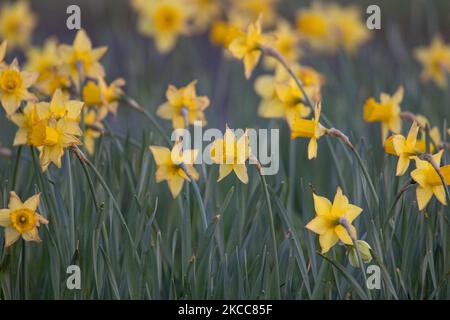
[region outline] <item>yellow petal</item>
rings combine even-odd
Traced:
[[[221,164],[219,168],[219,176],[217,182],[221,181],[224,178],[230,174],[230,173],[233,169],[233,165],[231,164]]]
[[[175,108],[169,102],[165,102],[167,103],[164,103],[158,107],[156,113],[160,118],[168,120],[172,118],[176,112]]]
[[[249,183],[248,182],[248,178],[247,169],[245,165],[246,164],[237,164],[233,166],[234,171],[239,179],[239,180],[245,184]]]
[[[319,239],[320,245],[322,249],[322,254],[323,254],[329,251],[331,247],[333,247],[338,241],[339,240],[334,230],[330,230],[325,233],[319,236]]]
[[[417,141],[417,137],[419,129],[419,127],[415,120],[411,127],[406,140],[410,145],[415,145]]]
[[[431,188],[424,188],[419,185],[416,189],[416,194],[419,210],[423,210],[426,206],[430,200],[433,194],[433,192]]]
[[[67,111],[67,118],[71,120],[77,120],[77,119],[80,115],[84,104],[83,102],[74,100],[70,100],[65,103],[65,107]]]
[[[331,202],[326,198],[321,196],[319,196],[313,193],[314,206],[316,214],[319,216],[324,216],[330,214],[332,206]]]
[[[274,80],[272,76],[264,75],[266,76],[261,76],[256,79],[255,82],[255,90],[259,96],[266,100],[272,98],[274,93],[275,88],[274,87]]]
[[[161,165],[169,163],[171,163],[171,152],[168,148],[159,146],[150,146],[150,150],[152,153],[154,158],[157,165]]]
[[[440,165],[442,157],[444,151],[443,149],[441,150],[437,153],[432,156],[434,161],[435,161],[438,166]]]
[[[26,241],[31,241],[40,242],[41,240],[39,236],[38,230],[36,227],[31,230],[22,234],[23,239]]]
[[[244,60],[245,77],[248,79],[250,78],[252,73],[254,69],[258,63],[261,56],[261,52],[259,50],[255,50],[245,55]]]
[[[309,222],[305,227],[313,232],[314,232],[320,235],[324,234],[331,229],[332,231],[332,226],[333,226],[330,220],[323,216],[317,216]]]
[[[176,198],[181,191],[184,183],[184,179],[180,176],[176,175],[172,177],[171,177],[167,182],[173,198]]]
[[[21,200],[18,196],[13,190],[11,193],[10,191],[10,197],[9,204],[8,208],[13,211],[18,209],[24,206]]]
[[[91,42],[84,29],[82,29],[77,32],[73,45],[76,50],[81,51],[89,51],[92,49],[92,45]]]
[[[11,220],[10,216],[11,210],[7,209],[0,209],[0,226],[5,227],[9,227],[11,224]]]
[[[360,214],[362,212],[362,208],[352,204],[350,204],[349,203],[348,208],[345,214],[345,217],[349,223],[352,223],[354,219],[356,219]]]
[[[318,149],[317,139],[315,138],[311,138],[309,143],[308,146],[308,158],[309,160],[313,159],[317,157],[317,147]]]
[[[434,194],[439,201],[440,202],[444,205],[446,205],[447,204],[445,192],[444,187],[443,185],[437,185],[439,186],[434,186],[432,189]]]
[[[258,115],[264,118],[279,118],[284,117],[286,109],[284,103],[277,99],[273,99],[269,100],[263,100],[260,104],[259,108],[258,109]]]
[[[348,245],[351,245],[353,242],[350,236],[347,231],[342,225],[337,225],[334,230],[339,239],[344,243]],[[356,232],[354,227],[353,226],[349,227],[351,228],[353,235],[354,236],[356,237]]]
[[[20,233],[14,228],[13,228],[7,227],[9,228],[5,228],[5,247],[8,247],[15,243],[19,238],[20,237]]]
[[[342,189],[338,186],[337,190],[333,203],[331,213],[332,216],[336,218],[340,218],[346,211],[347,213],[349,203],[347,198],[344,194],[343,196]]]
[[[40,200],[40,194],[38,194],[31,197],[24,202],[24,207],[25,207],[34,212],[37,210]]]
[[[398,160],[396,171],[396,175],[398,176],[402,176],[405,173],[409,166],[410,161],[409,156],[401,155]]]

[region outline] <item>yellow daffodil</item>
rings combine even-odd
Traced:
[[[435,37],[431,43],[430,47],[421,47],[415,50],[415,55],[418,61],[423,65],[423,69],[422,76],[423,80],[433,80],[436,84],[442,88],[447,87],[447,76],[450,71],[450,45],[444,43],[440,37]]]
[[[436,149],[437,148],[441,148],[442,146],[442,141],[441,137],[440,130],[439,128],[435,126],[429,130],[429,139],[430,137],[429,146],[429,151],[430,153],[434,153]],[[426,145],[426,135],[425,130],[421,130],[421,138],[417,140],[416,147],[419,153],[425,153],[427,152]]]
[[[46,102],[40,102],[36,105],[38,116],[40,120],[57,119],[55,120],[63,119],[75,122],[79,121],[81,110],[83,107],[84,103],[80,101],[76,100],[66,100],[61,90],[57,89],[53,95],[50,103]]]
[[[230,22],[220,20],[213,23],[211,28],[209,37],[212,44],[216,45],[220,45],[227,49],[228,49],[233,40],[245,34],[241,29],[239,25],[234,24]]]
[[[33,48],[29,50],[27,54],[28,60],[25,69],[31,71],[37,72],[39,75],[35,85],[38,90],[44,94],[50,96],[58,89],[66,90],[70,85],[70,81],[69,77],[61,72],[61,63],[58,51],[58,46],[55,39],[48,39],[45,43],[42,49],[38,48]]]
[[[77,122],[68,120],[67,121],[63,118],[56,120],[53,118],[49,120],[41,120],[33,127],[30,140],[33,145],[39,148],[40,152],[40,162],[43,171],[46,171],[49,165],[53,163],[59,168],[61,168],[61,160],[65,149],[72,146],[81,144],[79,138],[81,130]]]
[[[248,183],[248,178],[247,169],[245,163],[247,159],[249,159],[250,154],[249,139],[247,132],[244,133],[241,137],[237,138],[232,130],[226,125],[226,130],[223,138],[215,140],[211,148],[211,157],[214,162],[215,163],[220,165],[219,170],[219,176],[217,181],[220,181],[234,171],[239,180],[246,184]]]
[[[99,61],[107,51],[107,47],[92,48],[92,43],[85,31],[82,29],[77,32],[72,46],[63,44],[59,48],[59,52],[62,63],[62,71],[70,76],[75,86],[79,86],[81,79],[85,77],[94,78],[104,77],[105,73],[103,67]]]
[[[417,157],[414,157],[417,169],[413,170],[411,174],[412,179],[417,183],[416,194],[419,210],[423,210],[431,199],[434,194],[441,203],[445,205],[447,204],[444,187],[438,174],[432,164],[425,160],[423,160]],[[446,185],[450,184],[450,165],[447,165],[439,168],[444,177]],[[440,151],[432,156],[432,157],[437,166],[440,166],[443,150]]]
[[[36,24],[36,19],[30,9],[28,1],[18,1],[15,3],[6,3],[0,7],[0,38],[8,40],[9,48],[19,47],[23,48],[28,45],[32,32]]]
[[[220,14],[222,9],[220,1],[214,0],[188,0],[188,4],[192,6],[193,18],[192,16],[194,29],[198,32],[202,32],[206,30],[210,25],[214,21],[215,21]]]
[[[339,240],[348,245],[353,245],[352,237],[356,239],[357,235],[356,228],[352,224],[353,220],[359,216],[363,209],[353,204],[350,204],[348,199],[342,192],[341,188],[338,187],[333,203],[332,203],[326,198],[313,194],[316,217],[307,224],[306,228],[319,235],[319,241],[322,249],[322,253],[328,252]],[[353,235],[349,235],[349,234],[345,226],[347,224]]]
[[[277,23],[277,27],[274,33],[274,39],[273,47],[286,59],[288,63],[295,63],[300,56],[299,41],[300,40],[295,30],[290,26],[289,22],[283,20]],[[273,69],[279,63],[274,59],[270,57],[266,57],[264,62],[266,67]]]
[[[110,112],[116,115],[118,106],[118,101],[123,94],[122,88],[125,84],[125,80],[120,78],[115,80],[108,85],[103,78],[98,78],[98,84],[92,81],[87,82],[83,89],[83,99],[86,104],[90,106],[96,106],[99,110],[99,116],[103,119]]]
[[[311,111],[304,103],[304,97],[301,91],[294,82],[289,81],[285,82],[275,83],[272,90],[267,91],[267,93],[273,92],[274,93],[273,97],[267,97],[268,99],[262,101],[257,112],[261,117],[268,118],[285,118],[288,124],[292,123],[296,117],[307,117]],[[261,83],[261,81],[265,81],[263,77],[257,85],[257,91],[261,92],[263,89],[261,86],[269,89],[269,83]]]
[[[42,224],[48,224],[48,220],[36,212],[40,201],[40,195],[35,195],[24,202],[17,196],[15,192],[11,192],[8,209],[0,209],[0,226],[5,227],[5,247],[9,247],[17,241],[21,237],[26,241],[31,241],[40,242],[41,240],[39,236],[38,227]]]
[[[260,46],[265,44],[267,41],[266,37],[262,34],[261,23],[261,17],[256,22],[249,25],[246,33],[234,39],[230,44],[228,49],[234,57],[243,61],[244,65],[245,73],[245,77],[249,79],[254,69],[260,60],[261,54]]]
[[[169,85],[166,95],[167,101],[158,107],[157,111],[157,115],[162,118],[168,120],[172,120],[173,129],[177,129],[186,127],[190,124],[193,124],[197,121],[201,122],[202,126],[206,126],[206,119],[204,115],[204,111],[210,104],[209,98],[205,96],[197,96],[196,89],[196,81],[193,81],[186,86],[179,89],[172,85]]]
[[[319,103],[316,106],[314,119],[310,120],[304,119],[297,117],[292,121],[291,126],[291,139],[294,139],[298,137],[310,138],[310,141],[308,145],[308,158],[309,160],[313,159],[317,157],[317,151],[318,147],[317,140],[326,133],[326,128],[321,125],[319,121],[320,120],[321,106]]]
[[[231,11],[229,12],[230,20],[239,21],[245,21],[246,24],[249,21],[254,21],[261,16],[261,22],[264,27],[269,27],[273,25],[277,20],[277,11],[276,7],[279,0],[232,0],[231,7]]]
[[[400,116],[401,111],[400,104],[403,99],[403,95],[404,91],[401,85],[393,96],[391,96],[383,92],[380,97],[380,102],[378,102],[373,98],[369,98],[366,102],[364,106],[364,120],[367,122],[381,122],[382,132],[382,141],[385,141],[389,132],[389,130],[396,134],[400,134],[402,124]]]
[[[28,90],[35,82],[38,75],[37,73],[24,71],[20,71],[17,60],[13,60],[12,64],[3,69],[0,69],[0,101],[7,114],[10,115],[14,114],[19,107],[21,102],[27,100],[31,100],[35,98]]]
[[[172,151],[165,147],[157,146],[150,146],[150,150],[152,153],[157,166],[156,173],[156,180],[158,184],[163,181],[167,181],[171,193],[173,198],[177,197],[182,189],[185,180],[190,181],[189,175],[196,180],[198,180],[199,176],[193,165],[195,159],[196,159],[198,152],[197,150],[183,150],[181,143],[176,143],[173,148]],[[189,176],[186,173],[183,168],[183,165],[188,170]]]
[[[321,49],[334,50],[335,46],[335,38],[334,40],[329,30],[332,28],[332,22],[325,7],[321,3],[314,2],[310,8],[300,10],[297,15],[296,24],[301,36],[309,42],[314,48]]]
[[[84,139],[84,145],[87,151],[91,155],[93,155],[95,150],[95,139],[99,138],[102,132],[104,127],[101,121],[102,118],[99,115],[94,109],[90,109],[85,112],[84,117],[85,132]]]
[[[36,105],[34,102],[28,102],[26,106],[23,108],[23,112],[14,114],[9,118],[14,124],[18,126],[18,129],[15,136],[14,143],[13,141],[14,146],[20,145],[24,145],[26,144],[31,145],[31,133],[35,124],[39,121],[37,114]]]
[[[401,176],[405,173],[409,166],[411,157],[415,156],[418,152],[417,143],[417,137],[419,130],[418,124],[414,122],[406,138],[400,134],[394,135],[388,138],[385,142],[385,152],[397,156],[399,159],[397,164],[396,173],[397,176]]]
[[[139,14],[138,25],[138,30],[144,35],[154,38],[157,50],[161,53],[166,53],[173,49],[179,36],[188,32],[188,22],[190,15],[189,7],[186,1],[172,0],[145,0],[143,1],[135,1],[134,6]]]

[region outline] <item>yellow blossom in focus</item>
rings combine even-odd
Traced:
[[[0,101],[7,114],[10,115],[14,114],[19,107],[21,102],[25,100],[31,100],[35,98],[28,90],[35,82],[38,75],[37,73],[24,71],[20,71],[17,60],[14,60],[11,65],[7,66],[6,68],[0,69]]]
[[[138,30],[144,35],[154,38],[157,50],[161,53],[167,53],[173,49],[179,36],[188,32],[188,19],[191,13],[191,7],[187,1],[179,0],[142,0],[140,1],[135,1],[134,6],[139,14],[138,21]]]
[[[95,109],[88,109],[84,114],[84,123],[85,127],[84,142],[84,146],[89,154],[93,156],[95,149],[95,141],[101,134],[104,128],[104,127],[101,121],[101,116],[97,113]]]
[[[317,140],[321,137],[326,133],[326,128],[321,125],[319,121],[320,120],[321,106],[319,102],[315,108],[315,115],[313,120],[302,119],[299,117],[294,118],[291,124],[291,139],[294,139],[298,137],[306,138],[310,138],[310,141],[308,145],[308,158],[309,160],[313,159],[317,157],[317,151],[318,147]]]
[[[289,22],[283,20],[278,22],[276,30],[274,32],[274,41],[272,47],[276,49],[286,60],[289,64],[294,63],[298,60],[300,56],[299,41],[300,40],[295,30],[290,26]],[[276,60],[271,57],[266,57],[264,63],[267,68],[274,68],[279,64]]]
[[[406,138],[402,134],[397,134],[390,137],[386,140],[384,145],[386,153],[397,156],[399,158],[397,163],[396,174],[397,176],[401,176],[405,173],[409,166],[411,157],[415,156],[418,152],[417,143],[417,137],[419,130],[418,124],[414,122]]]
[[[193,124],[197,121],[201,122],[202,126],[206,126],[206,119],[204,115],[204,111],[210,104],[209,98],[205,96],[197,96],[196,89],[196,81],[193,81],[186,86],[179,89],[172,85],[169,85],[166,95],[167,101],[159,106],[156,113],[160,117],[167,120],[172,120],[173,129],[178,129],[187,127],[189,124]]]
[[[261,23],[261,17],[256,22],[249,25],[246,33],[234,39],[230,44],[228,49],[234,57],[243,61],[245,70],[245,77],[249,79],[254,69],[260,60],[261,54],[260,46],[265,44],[267,41],[266,37],[262,34]]]
[[[86,77],[95,78],[104,77],[105,73],[103,67],[99,61],[107,51],[107,47],[92,48],[92,43],[84,29],[82,29],[77,32],[72,46],[63,44],[59,46],[59,52],[62,63],[62,71],[66,74],[70,76],[73,82],[77,88],[80,84],[80,81]]]
[[[108,85],[103,78],[99,78],[97,84],[93,81],[88,81],[83,89],[83,99],[87,106],[94,106],[98,108],[100,118],[104,119],[109,112],[113,113],[114,115],[117,113],[118,105],[118,101],[123,94],[122,88],[125,84],[125,80],[120,78],[115,80]]]
[[[249,138],[246,130],[240,138],[236,137],[234,132],[226,125],[226,130],[223,138],[217,139],[213,142],[211,149],[211,157],[215,164],[219,164],[219,176],[217,181],[220,181],[234,171],[240,181],[246,184],[248,183],[248,178],[247,169],[245,163],[248,158],[249,160],[250,153]]]
[[[440,37],[435,37],[431,43],[430,47],[420,47],[415,50],[415,56],[418,61],[423,65],[422,79],[426,81],[429,80],[433,80],[439,87],[443,88],[447,86],[447,77],[450,72],[450,45],[444,43]]]
[[[37,115],[36,106],[35,102],[28,102],[26,106],[23,108],[23,112],[14,114],[9,118],[14,124],[18,126],[18,130],[17,130],[13,144],[15,146],[21,145],[32,144],[30,139],[32,130],[34,126],[39,120]]]
[[[353,243],[352,238],[356,238],[357,236],[356,228],[352,224],[353,220],[357,218],[362,211],[362,208],[349,203],[348,199],[342,192],[341,188],[338,187],[333,203],[332,203],[326,198],[313,194],[316,217],[307,224],[306,228],[319,235],[319,240],[322,251],[323,254],[329,251],[339,240],[348,245],[352,245]],[[352,235],[350,236],[343,224],[347,224],[351,231]]]
[[[70,81],[69,77],[61,73],[61,63],[58,51],[58,46],[55,39],[48,39],[45,43],[42,49],[38,48],[31,48],[27,54],[28,60],[25,69],[31,71],[37,72],[39,75],[35,85],[37,89],[46,95],[52,96],[56,89],[66,90],[70,85]]]
[[[36,105],[38,117],[41,120],[55,119],[56,120],[62,119],[66,120],[70,122],[78,122],[79,120],[80,114],[84,104],[83,102],[76,100],[67,100],[60,89],[57,89],[53,95],[50,103],[46,102],[40,102]],[[80,131],[77,135],[81,135]]]
[[[8,209],[0,209],[0,226],[5,227],[5,247],[9,247],[17,241],[21,237],[26,241],[41,242],[38,231],[39,224],[48,224],[48,220],[36,212],[38,208],[40,200],[40,195],[35,195],[24,202],[22,202],[15,192],[11,192]]]
[[[197,181],[199,177],[198,173],[194,168],[193,164],[198,154],[198,150],[182,150],[182,143],[176,143],[173,148],[172,151],[166,147],[156,146],[150,146],[150,150],[153,155],[157,166],[156,173],[156,182],[159,183],[166,180],[173,198],[177,197],[182,189],[185,180],[190,181],[190,176]],[[189,174],[188,176],[183,168],[184,165]]]
[[[393,96],[391,96],[385,93],[381,93],[380,98],[380,102],[378,102],[373,98],[369,98],[366,102],[364,106],[364,120],[367,122],[380,122],[382,129],[382,141],[386,140],[389,131],[390,131],[396,134],[400,134],[402,124],[400,116],[401,109],[400,108],[400,103],[402,102],[403,98],[404,91],[401,85]]]
[[[8,41],[9,47],[11,49],[18,47],[24,48],[29,44],[30,38],[33,30],[36,24],[36,19],[30,9],[29,3],[26,1],[18,1],[15,3],[6,3],[0,7],[0,39],[4,39]]]
[[[417,183],[416,194],[419,210],[423,210],[431,199],[434,194],[443,205],[447,204],[444,186],[438,174],[433,166],[428,161],[415,157],[414,160],[415,160],[417,169],[413,170],[411,174],[412,179]],[[439,168],[444,178],[446,185],[450,185],[450,164]],[[440,151],[432,156],[432,157],[437,166],[440,166],[443,150]]]

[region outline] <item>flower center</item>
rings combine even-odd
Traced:
[[[14,228],[20,233],[22,234],[26,232],[30,231],[36,226],[37,220],[36,216],[34,212],[28,209],[24,208],[14,211],[10,214],[11,223]]]
[[[37,146],[53,146],[57,144],[59,140],[59,134],[57,130],[47,125],[46,121],[41,121],[35,125],[32,129],[30,137],[30,141],[32,145]]]
[[[15,70],[6,70],[1,74],[0,79],[0,86],[2,90],[8,93],[14,93],[16,89],[20,87],[22,84],[22,80],[19,72]]]
[[[178,9],[171,6],[161,6],[157,11],[155,15],[154,23],[157,30],[165,32],[172,32],[180,29],[182,20],[182,16],[180,11]]]

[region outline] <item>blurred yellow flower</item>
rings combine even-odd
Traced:
[[[329,31],[331,28],[331,20],[325,7],[321,3],[316,2],[309,8],[300,10],[297,14],[296,24],[301,36],[307,40],[314,48],[326,48],[331,50],[334,49],[334,40]]]
[[[197,121],[201,122],[202,127],[206,125],[206,119],[203,111],[209,106],[210,102],[208,97],[204,96],[197,96],[196,89],[196,81],[193,81],[186,86],[179,89],[172,85],[169,85],[166,95],[167,101],[159,106],[156,113],[160,117],[167,120],[172,120],[172,124],[174,129],[186,128],[189,124],[193,124]]]
[[[6,67],[5,66],[4,60],[6,53],[7,45],[7,41],[5,39],[0,45],[0,68]]]
[[[70,81],[69,77],[61,73],[61,63],[58,51],[57,40],[50,38],[44,44],[43,48],[31,48],[27,53],[28,60],[25,69],[30,71],[37,72],[39,75],[35,84],[36,88],[44,94],[51,96],[55,91],[57,89],[67,90],[70,86]]]
[[[222,10],[221,1],[219,0],[187,0],[187,4],[192,7],[192,18],[193,28],[198,32],[202,32],[206,30],[210,25],[213,21],[216,21]]]
[[[273,25],[276,21],[278,16],[277,11],[277,4],[280,0],[232,0],[231,4],[231,8],[229,13],[231,21],[239,21],[245,25],[250,21],[255,21],[258,17],[262,16],[261,22],[264,27],[268,27]]]
[[[382,141],[385,141],[389,132],[389,130],[398,135],[401,131],[402,124],[400,116],[401,111],[400,106],[401,101],[402,103],[404,91],[401,85],[393,96],[391,96],[385,93],[381,93],[380,98],[380,102],[378,102],[373,98],[369,98],[366,102],[364,106],[364,120],[367,122],[381,122],[382,132]]]
[[[277,27],[274,33],[274,41],[272,46],[284,57],[289,64],[296,63],[300,56],[299,41],[300,40],[297,33],[291,26],[288,21],[282,20],[277,23]],[[266,67],[271,69],[276,67],[279,63],[271,57],[266,57],[264,63]]]
[[[212,44],[216,45],[220,45],[227,49],[228,49],[231,42],[236,38],[240,36],[244,35],[244,33],[239,26],[230,22],[220,20],[213,23],[211,28],[209,37]]]
[[[87,151],[91,155],[93,155],[95,151],[95,141],[101,134],[104,128],[103,123],[102,125],[101,119],[102,119],[95,109],[88,109],[84,114],[84,122],[85,128],[84,141],[84,145]]]
[[[62,71],[66,74],[70,76],[76,88],[80,85],[80,81],[86,77],[95,78],[104,77],[105,73],[103,67],[99,61],[107,51],[107,47],[92,48],[92,43],[84,29],[82,29],[77,32],[72,46],[63,44],[59,46],[60,59],[62,60]]]
[[[31,100],[35,98],[28,90],[35,82],[38,75],[37,73],[24,71],[20,71],[17,60],[14,60],[11,65],[7,66],[6,68],[0,69],[0,101],[7,114],[10,115],[14,114],[19,107],[21,102],[25,100]]]
[[[417,143],[417,137],[419,130],[418,124],[414,122],[406,138],[400,134],[392,135],[386,140],[384,145],[386,153],[397,156],[399,158],[397,163],[396,174],[397,176],[401,176],[405,173],[409,166],[411,157],[415,156],[418,152]]]
[[[332,203],[326,198],[313,194],[316,217],[307,224],[306,228],[319,235],[319,240],[322,251],[323,254],[329,251],[339,240],[348,245],[352,245],[353,243],[352,238],[356,238],[357,236],[356,228],[351,224],[355,218],[359,216],[363,209],[353,204],[349,204],[348,198],[343,194],[341,188],[338,187],[333,203]],[[351,230],[352,235],[350,236],[347,230],[343,225],[347,224],[349,229]]]
[[[13,141],[14,146],[20,145],[24,145],[26,144],[31,145],[30,137],[33,128],[39,119],[38,118],[36,108],[36,104],[33,102],[28,102],[26,106],[23,108],[23,112],[14,114],[10,116],[10,120],[16,125],[19,126],[15,136],[14,143]]]
[[[83,102],[76,100],[67,100],[60,89],[57,89],[53,95],[50,103],[46,102],[39,102],[36,106],[38,117],[41,120],[46,120],[53,119],[57,120],[62,119],[66,120],[70,122],[78,122],[80,119],[80,114],[84,104]],[[82,135],[81,131],[76,135]]]
[[[166,53],[173,49],[179,36],[188,32],[188,20],[192,10],[187,1],[179,0],[138,0],[131,3],[139,14],[138,23],[138,30],[144,35],[154,38],[157,50],[161,53]]]
[[[88,81],[83,90],[83,99],[87,106],[94,106],[98,108],[99,112],[99,116],[102,120],[110,112],[115,115],[117,113],[118,105],[118,101],[123,94],[122,88],[125,84],[125,80],[121,78],[115,80],[108,85],[103,78],[99,78],[97,84],[93,81]]]
[[[444,187],[440,178],[434,167],[427,160],[422,160],[418,157],[414,157],[417,169],[413,170],[411,173],[412,178],[418,185],[416,189],[416,194],[419,210],[423,210],[431,199],[434,194],[439,201],[445,205],[447,204]],[[450,183],[450,164],[439,168],[444,178],[445,182],[448,186]],[[443,150],[440,151],[432,156],[432,157],[437,166],[440,166]]]
[[[30,9],[29,3],[26,1],[18,1],[15,3],[5,3],[0,8],[0,39],[4,39],[8,41],[9,48],[12,49],[16,47],[20,47],[22,48],[26,47],[29,43],[32,32],[36,24],[36,19]]]
[[[430,47],[420,47],[415,50],[415,56],[418,61],[423,65],[422,79],[426,81],[429,80],[433,80],[439,87],[443,88],[447,86],[447,76],[450,71],[450,45],[444,43],[442,39],[438,36],[433,39]]]
[[[260,46],[265,44],[267,41],[266,37],[262,34],[261,23],[261,16],[256,22],[249,25],[245,34],[239,36],[233,40],[230,44],[228,49],[234,57],[238,59],[243,60],[245,71],[245,77],[249,79],[254,69],[260,60],[261,54]]]
[[[220,181],[234,171],[240,181],[246,184],[248,183],[248,178],[247,169],[245,163],[248,158],[249,160],[250,153],[249,138],[246,130],[242,137],[237,138],[232,130],[226,125],[226,130],[223,138],[215,139],[211,148],[211,157],[215,164],[219,164],[219,176],[217,181]]]
[[[199,175],[193,165],[194,161],[198,154],[198,150],[183,150],[181,143],[176,143],[173,148],[172,151],[165,147],[157,146],[150,146],[150,150],[152,153],[157,166],[156,173],[156,182],[159,183],[166,180],[173,198],[177,197],[182,189],[185,180],[190,181],[190,179],[183,168],[183,165],[185,167],[191,177],[196,180],[199,180]]]
[[[319,102],[315,108],[315,114],[314,119],[310,120],[304,119],[299,118],[301,117],[295,117],[291,124],[291,139],[294,139],[298,137],[310,138],[310,141],[308,145],[308,158],[309,160],[313,159],[317,157],[317,150],[318,146],[316,141],[326,133],[326,128],[321,125],[319,121],[320,120],[321,106]]]
[[[30,241],[41,242],[38,231],[39,224],[48,224],[48,220],[36,212],[40,201],[40,195],[35,195],[24,202],[22,202],[15,192],[11,192],[8,209],[0,209],[0,226],[5,227],[5,247],[9,247],[17,241],[21,237],[26,241]]]

